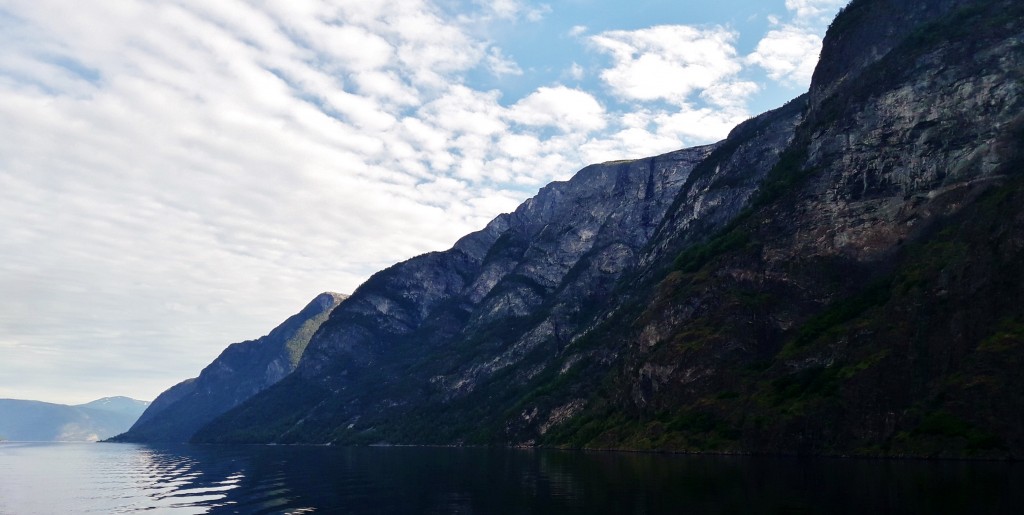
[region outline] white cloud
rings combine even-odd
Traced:
[[[525,17],[528,21],[535,22],[539,22],[548,14],[552,12],[550,5],[544,4],[540,4],[539,6],[535,6],[526,10]]]
[[[501,18],[514,19],[522,8],[522,5],[516,0],[494,0],[487,2],[477,2],[489,6],[495,15]]]
[[[678,149],[681,145],[680,139],[669,136],[661,135],[636,127],[626,127],[606,138],[590,140],[580,146],[580,151],[588,161],[598,163],[660,154],[672,149]]]
[[[614,66],[601,72],[601,78],[623,99],[648,101],[661,100],[682,104],[693,93],[713,86],[727,80],[743,68],[733,45],[736,33],[720,27],[704,29],[678,25],[668,25],[633,31],[610,31],[589,38],[597,47],[614,58]]]
[[[490,47],[486,58],[488,67],[495,76],[512,75],[522,75],[523,71],[514,60],[512,60],[503,55],[502,51],[496,47]]]
[[[562,86],[542,87],[535,92],[518,102],[510,108],[509,118],[519,123],[528,125],[553,126],[565,132],[576,131],[587,132],[602,129],[606,125],[605,110],[592,95],[583,91]]]
[[[302,43],[310,46],[330,59],[332,65],[348,71],[374,70],[387,66],[394,58],[395,49],[384,37],[370,32],[366,28],[349,25],[338,26],[322,23],[303,23]]]
[[[535,169],[566,148],[539,148],[536,156],[526,153],[533,136],[523,133],[500,148],[496,141],[530,128],[512,130],[497,92],[476,91],[460,84],[462,72],[488,64],[487,45],[424,1],[309,2],[202,2],[89,4],[70,16],[52,16],[63,4],[41,0],[7,3],[11,26],[0,37],[0,186],[0,290],[0,339],[26,353],[0,362],[0,395],[76,401],[120,392],[146,398],[197,372],[229,343],[260,336],[322,290],[350,291],[371,273],[401,259],[446,246],[523,198],[500,193],[493,180],[536,187],[556,174],[570,172],[579,165],[560,156],[557,169]],[[79,390],[78,399],[58,398],[51,370],[97,370],[103,360],[122,371]],[[31,360],[44,341],[68,357],[15,370],[16,364]],[[593,124],[566,113],[555,122]]]
[[[617,113],[620,123],[608,135],[583,143],[581,153],[585,158],[605,160],[665,152],[689,145],[712,142],[725,137],[734,124],[749,117],[747,102],[761,88],[758,84],[741,76],[747,61],[738,55],[734,45],[738,34],[724,27],[657,26],[633,31],[609,31],[589,38],[596,49],[612,56],[612,65],[600,72],[600,76],[616,95],[630,106],[628,114]]]
[[[372,71],[364,71],[353,74],[352,78],[360,94],[394,104],[394,107],[410,106],[415,105],[419,102],[419,92],[414,88],[404,82],[396,71],[392,70],[384,71],[376,70]]]
[[[568,70],[567,69],[566,75],[570,78],[577,81],[582,80],[585,76],[585,71],[583,67],[574,61]]]
[[[537,137],[531,135],[517,134],[511,134],[503,137],[498,144],[499,148],[505,153],[514,158],[528,158],[532,156],[537,155],[541,147],[541,143]]]
[[[758,92],[760,88],[757,84],[751,81],[736,81],[727,83],[717,84],[710,87],[701,92],[700,97],[717,108],[723,110],[745,110],[746,103],[750,96]]]
[[[531,22],[536,22],[542,20],[545,15],[551,12],[551,7],[546,4],[535,5],[517,0],[492,0],[484,1],[476,0],[473,2],[490,12],[489,15],[499,19],[513,21],[523,18]],[[485,15],[485,19],[489,16]]]
[[[488,136],[505,130],[507,126],[501,119],[504,111],[498,102],[499,91],[480,92],[463,85],[453,85],[441,96],[427,104],[419,110],[420,117],[437,128],[447,130],[451,136],[462,134],[483,135]]]
[[[808,86],[821,49],[821,38],[814,32],[794,26],[785,26],[779,29],[772,30],[759,42],[754,52],[747,57],[747,62],[764,68],[772,80],[779,80],[801,86]]]
[[[841,7],[847,4],[850,0],[785,0],[786,9],[790,11],[797,19],[806,22],[820,22],[824,18],[832,15]]]
[[[709,108],[685,108],[673,113],[662,113],[655,116],[654,121],[658,127],[658,133],[664,135],[672,135],[684,141],[696,141],[704,143],[710,143],[725,136],[736,125],[749,117],[744,111]],[[718,135],[709,139],[709,135]]]
[[[671,110],[640,109],[623,116],[615,132],[599,138],[593,138],[579,145],[580,152],[586,162],[600,162],[656,155],[689,146],[714,142],[723,138],[737,124],[750,117],[744,109],[713,107],[698,107],[683,105]]]
[[[588,162],[641,157],[717,140],[748,115],[746,105],[761,87],[748,72],[763,67],[781,80],[800,80],[804,53],[788,51],[805,39],[771,36],[748,58],[737,56],[735,31],[719,27],[663,26],[590,35],[585,26],[574,26],[563,41],[611,56],[605,70],[581,60],[550,64],[566,84],[534,84],[515,97],[473,86],[473,78],[492,74],[526,84],[535,68],[524,71],[491,40],[500,24],[539,21],[551,7],[527,1],[445,2],[418,0],[211,2],[196,0],[93,2],[69,6],[58,0],[7,0],[0,21],[0,231],[0,348],[0,395],[83,401],[120,392],[145,398],[202,369],[227,343],[260,336],[321,290],[351,291],[372,272],[413,255],[446,247],[555,179],[565,179]],[[53,373],[80,377],[77,399],[57,398]],[[599,77],[616,98],[583,89],[590,76]],[[792,19],[822,2],[793,4]],[[796,21],[774,28],[781,36]]]
[[[785,5],[789,15],[785,21],[782,16],[771,15],[767,18],[773,27],[758,43],[754,51],[746,57],[746,63],[760,67],[766,71],[770,79],[790,88],[804,88],[808,86],[819,57],[822,41],[821,36],[828,22],[841,7],[847,4],[849,0],[786,0]]]

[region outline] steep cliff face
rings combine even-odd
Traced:
[[[1012,375],[1024,358],[1024,257],[1022,71],[1024,67],[1024,6],[1012,0],[854,0],[832,23],[809,94],[738,126],[724,142],[649,159],[587,167],[569,182],[552,184],[516,210],[457,243],[453,249],[403,262],[370,278],[315,334],[296,372],[197,431],[195,441],[381,443],[487,443],[763,452],[1004,456],[1024,452],[1024,392]]]
[[[184,381],[170,388],[155,399],[129,430],[113,439],[117,441],[136,442],[187,442],[200,427],[249,398],[281,380],[295,369],[311,337],[329,315],[347,296],[334,293],[323,293],[315,298],[301,311],[287,320],[264,337],[255,340],[232,344],[196,377]]]
[[[273,389],[226,415],[196,435],[199,441],[300,441],[339,442],[410,441],[422,443],[488,442],[500,437],[506,411],[556,367],[566,348],[597,321],[616,299],[610,292],[632,271],[695,167],[717,148],[709,145],[647,159],[594,165],[581,170],[572,180],[547,186],[512,213],[498,217],[483,230],[463,238],[449,251],[421,256],[375,275],[335,312],[312,341],[297,372]],[[763,153],[777,156],[801,111],[793,108],[783,115],[790,122],[778,124],[774,149]],[[714,192],[711,210],[721,211],[720,224],[743,204]],[[740,187],[736,195],[750,193]],[[276,413],[271,421],[263,413]]]
[[[703,244],[664,249],[652,262],[673,260],[675,270],[646,288],[632,289],[623,309],[632,311],[597,344],[621,351],[615,366],[589,369],[603,376],[603,390],[582,400],[587,410],[542,437],[543,443],[611,447],[810,453],[977,456],[1020,455],[1024,392],[1013,374],[1024,357],[1021,330],[1022,190],[1024,14],[1018,2],[983,1],[948,9],[949,2],[914,2],[913,13],[929,13],[929,21],[892,30],[885,45],[867,45],[840,82],[813,85],[811,106],[792,143],[766,178],[748,211]],[[855,51],[849,41],[874,28],[859,26],[860,10],[891,2],[855,2],[832,24],[855,35],[829,32],[816,80],[837,65],[823,59]],[[530,437],[528,426],[517,437]]]
[[[808,105],[808,95],[802,95],[782,107],[742,123],[732,130],[729,135],[708,157],[698,164],[663,219],[649,247],[645,249],[641,262],[645,273],[665,273],[664,267],[656,266],[665,254],[675,255],[678,249],[700,242],[712,232],[730,222],[746,208],[768,173],[778,163],[781,154],[789,145]]]
[[[978,3],[974,0],[852,0],[833,21],[825,37],[819,63],[816,67],[810,89],[811,101],[814,106],[833,95],[846,79],[859,76],[865,68],[875,63],[901,43],[911,34],[927,24]]]
[[[805,105],[801,100],[745,124],[722,144],[680,151],[648,159],[589,166],[567,182],[548,185],[514,212],[494,219],[484,230],[465,237],[447,252],[430,254],[399,264],[372,277],[331,318],[311,343],[297,372],[272,390],[215,422],[196,435],[200,441],[310,441],[338,443],[392,441],[427,443],[491,442],[504,438],[506,412],[515,408],[520,398],[557,373],[567,359],[580,359],[569,351],[618,301],[612,290],[636,271],[656,232],[665,230],[666,211],[679,209],[680,190],[698,201],[685,207],[695,211],[672,219],[674,224],[686,225],[701,221],[690,233],[715,230],[734,217],[788,142]],[[719,170],[708,170],[695,179],[690,172],[725,146],[730,149]],[[263,416],[273,411],[273,421]]]

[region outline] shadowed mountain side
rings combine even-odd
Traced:
[[[558,371],[551,366],[575,351],[573,344],[603,318],[616,301],[613,288],[633,271],[683,188],[705,201],[699,209],[702,230],[714,231],[736,215],[785,146],[803,111],[803,100],[753,120],[721,144],[684,150],[653,158],[588,166],[567,182],[549,185],[511,214],[499,216],[482,231],[463,238],[449,251],[424,255],[374,275],[333,315],[310,345],[298,370],[270,394],[243,405],[196,435],[198,441],[220,441],[219,428],[242,423],[245,432],[231,433],[224,440],[347,442],[398,441],[433,443],[492,441],[506,411],[544,375]],[[721,181],[693,180],[694,168],[725,146],[735,156],[717,176]],[[769,135],[758,141],[753,134]]]
[[[196,377],[179,383],[158,396],[129,431],[116,437],[111,441],[140,442],[187,442],[196,430],[211,420],[259,392],[276,383],[293,371],[312,336],[330,314],[347,296],[334,293],[323,293],[311,301],[305,308],[263,337],[255,340],[232,344]]]
[[[335,311],[312,340],[295,373],[198,430],[194,442],[487,444],[778,453],[1003,457],[1024,453],[1024,394],[1015,375],[1024,359],[1024,178],[1024,3],[1010,0],[853,0],[831,24],[809,94],[740,125],[723,142],[646,159],[589,166],[567,182],[551,184],[510,214],[502,215],[449,250],[417,257],[376,274]]]
[[[748,211],[708,239],[691,246],[657,248],[649,261],[670,272],[649,274],[650,282],[621,286],[621,314],[602,326],[590,344],[616,356],[606,362],[580,362],[556,381],[537,386],[556,393],[523,403],[523,412],[556,412],[560,406],[586,406],[560,424],[545,428],[525,419],[506,433],[510,440],[579,447],[782,453],[983,457],[1019,456],[1024,449],[1024,392],[1016,375],[1024,358],[1024,289],[1024,212],[1021,207],[1024,146],[1024,4],[1004,1],[944,2],[897,2],[857,0],[841,13],[826,36],[820,68],[844,69],[843,56],[856,62],[836,85],[812,84],[811,90],[825,96],[812,103],[791,144],[761,186]],[[886,33],[891,43],[849,45],[850,37],[868,38],[877,27],[861,25],[862,16],[914,4]]]

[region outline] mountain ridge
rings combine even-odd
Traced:
[[[1012,197],[1020,165],[1020,7],[1006,2],[975,2],[973,9],[942,16],[912,31],[907,39],[857,77],[847,78],[846,90],[811,109],[805,123],[754,201],[752,210],[703,245],[682,250],[674,259],[675,269],[644,297],[635,324],[611,331],[612,337],[634,341],[622,370],[610,373],[613,394],[591,400],[590,412],[542,443],[580,446],[787,453],[1003,457],[1019,451],[1020,431],[1006,429],[1020,400],[1018,384],[1002,375],[988,397],[1006,402],[984,419],[962,409],[970,391],[936,391],[958,374],[954,367],[934,368],[921,348],[947,354],[954,343],[940,333],[925,337],[902,334],[908,323],[885,313],[943,304],[906,288],[942,281],[942,271],[923,265],[935,255],[903,247],[942,248],[956,242],[938,239],[942,225],[955,229],[970,222],[958,214],[966,206],[979,210],[991,186]],[[975,332],[955,344],[959,358],[974,358],[986,336]],[[1012,259],[975,281],[1014,284]],[[992,313],[1014,313],[1015,305],[963,292],[963,298],[989,305]],[[943,264],[963,269],[966,259],[989,260],[980,249]],[[946,313],[955,319],[975,310],[962,303]],[[986,26],[996,29],[982,36],[956,28]],[[962,397],[957,409],[942,407],[944,397]],[[918,339],[917,350],[891,344]],[[1000,226],[1000,219],[989,212],[979,218]],[[1008,361],[1016,360],[1012,346],[1003,348]],[[942,328],[939,318],[914,314]],[[886,336],[875,341],[857,330]],[[1015,228],[1002,226],[1010,243]],[[1006,323],[989,318],[992,328]]]
[[[452,249],[412,258],[375,274],[329,317],[313,335],[294,372],[197,429],[193,442],[380,444],[384,443],[520,445],[730,452],[904,456],[1007,457],[1024,452],[1024,399],[1011,367],[1024,361],[1021,303],[1024,217],[1014,203],[1022,199],[1024,6],[1008,0],[854,0],[832,21],[809,93],[737,126],[723,142],[648,158],[587,166],[570,180],[549,185],[517,209],[458,241]]]
[[[110,440],[125,442],[186,442],[197,429],[219,415],[280,380],[295,368],[312,335],[320,326],[332,310],[346,299],[346,295],[325,291],[312,300],[301,311],[273,329],[264,337],[230,345],[209,365],[203,369],[198,377],[182,381],[159,395],[131,427]]]
[[[79,405],[69,405],[30,400],[10,399],[0,399],[0,440],[29,441],[98,441],[122,432],[132,425],[149,403],[121,396],[103,398]]]

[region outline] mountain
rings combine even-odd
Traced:
[[[216,417],[277,382],[294,370],[311,337],[329,315],[348,296],[329,292],[320,294],[299,312],[261,338],[230,345],[196,377],[181,382],[159,395],[128,431],[110,440],[125,442],[187,442],[195,431]]]
[[[520,364],[546,362],[554,347],[562,344],[589,324],[620,278],[633,265],[695,164],[706,158],[714,147],[700,147],[642,160],[595,165],[582,170],[571,181],[550,184],[512,213],[499,216],[481,231],[464,237],[449,251],[422,255],[375,274],[334,311],[312,340],[298,368],[258,404],[243,403],[236,414],[250,421],[244,441],[368,441],[365,430],[399,414],[410,423],[399,431],[415,431],[430,426],[430,442],[443,442],[478,424],[481,413],[438,408],[477,403],[480,395],[514,393],[514,384],[524,380]],[[203,441],[219,420],[196,435]],[[379,438],[405,442],[404,433]],[[261,415],[266,409],[275,414],[270,420]],[[495,376],[504,377],[501,386],[492,380]]]
[[[0,440],[4,439],[18,441],[97,441],[122,432],[132,425],[150,403],[123,397],[108,397],[80,405],[73,406],[26,400],[0,399]]]
[[[124,414],[133,417],[133,423],[141,414],[151,403],[147,401],[141,401],[122,396],[116,396],[114,397],[107,397],[76,406],[79,408]]]
[[[580,374],[599,375],[601,388],[595,395],[580,388],[593,380],[566,381],[550,398],[526,403],[524,410],[577,402],[585,406],[564,423],[542,434],[523,423],[510,435],[552,445],[817,454],[1005,457],[1019,455],[1024,445],[1024,390],[1017,376],[1023,353],[1024,213],[1021,208],[1024,134],[1022,75],[1024,68],[1024,7],[1019,2],[861,1],[852,2],[835,20],[826,37],[803,123],[744,213],[696,245],[664,246],[652,253],[646,282],[622,289],[621,317],[601,327],[593,345],[617,353],[609,367],[592,364]],[[667,241],[687,235],[687,226],[666,230]]]
[[[517,209],[458,241],[451,250],[418,256],[374,275],[339,306],[313,335],[294,372],[198,429],[193,442],[488,444],[811,454],[1007,457],[1024,452],[1024,390],[1017,377],[1024,353],[1024,6],[1014,0],[853,0],[831,23],[808,94],[737,126],[723,142],[651,158],[588,166],[567,182],[552,183]]]

